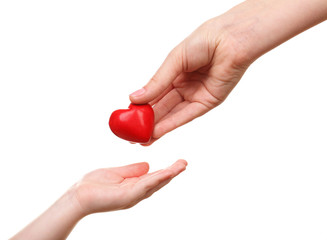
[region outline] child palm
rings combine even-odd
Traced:
[[[169,181],[180,173],[185,170],[187,163],[185,160],[180,160],[168,168],[152,173],[148,173],[149,169],[149,165],[146,163],[138,163],[116,168],[100,169],[94,171],[86,175],[80,182],[75,185],[76,191],[76,198],[83,213],[85,215],[97,212],[111,211],[129,208],[133,206],[142,200],[149,197],[155,192],[164,186],[169,183]]]

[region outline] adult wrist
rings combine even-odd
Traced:
[[[233,44],[235,49],[239,52],[236,59],[238,64],[250,64],[262,55],[298,34],[327,19],[327,4],[326,0],[306,0],[302,1],[292,0],[248,0],[231,9],[219,17],[229,41]]]

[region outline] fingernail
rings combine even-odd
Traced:
[[[143,88],[140,89],[136,91],[131,94],[130,95],[130,96],[137,97],[145,93],[145,89]]]

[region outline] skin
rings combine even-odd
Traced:
[[[155,126],[151,141],[145,145],[150,145],[167,133],[206,113],[223,102],[239,81],[247,69],[254,61],[265,53],[305,30],[327,19],[327,0],[247,0],[222,15],[209,20],[203,24],[171,51],[161,66],[149,82],[141,89],[130,95],[131,102],[138,104],[148,103],[154,106],[155,118]]]
[[[170,52],[166,59],[150,81],[141,89],[130,95],[130,100],[136,104],[142,104],[149,103],[154,106],[156,124],[150,145],[165,134],[202,115],[221,104],[239,81],[248,67],[260,56],[298,34],[327,19],[327,0],[247,0],[220,16],[209,20],[203,24]],[[149,168],[147,163],[140,163],[118,168],[100,169],[88,174],[68,191],[44,213],[11,239],[65,239],[80,219],[90,214],[97,212],[112,211],[131,207],[154,193],[185,169],[187,163],[183,160],[179,160],[169,168],[153,173],[147,173]]]
[[[59,199],[47,210],[35,220],[14,236],[11,240],[29,239],[38,240],[57,240],[66,239],[69,234],[77,223],[84,217],[92,213],[112,211],[131,208],[142,200],[147,198],[170,182],[175,177],[186,169],[187,163],[185,160],[179,160],[169,167],[152,173],[148,173],[149,169],[148,163],[143,162],[115,168],[106,168],[96,170],[85,175],[79,182],[75,184]]]

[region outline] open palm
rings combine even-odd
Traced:
[[[85,215],[97,212],[111,211],[129,208],[133,206],[142,200],[151,196],[155,192],[167,184],[180,173],[185,170],[187,163],[185,160],[179,160],[168,168],[151,173],[148,173],[149,169],[149,165],[146,163],[138,163],[116,168],[98,169],[84,176],[82,180],[75,185],[76,189],[76,197],[83,213]]]

